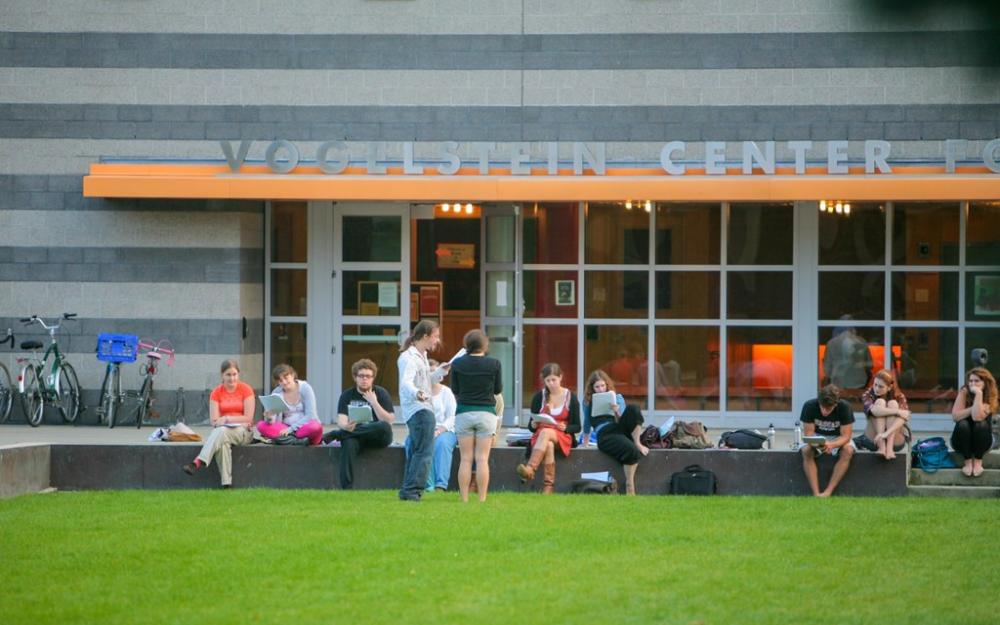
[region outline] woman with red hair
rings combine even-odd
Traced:
[[[894,375],[889,369],[882,369],[875,374],[871,387],[864,392],[861,397],[869,425],[867,429],[875,443],[880,454],[887,459],[893,459],[898,451],[902,450],[909,441],[911,436],[908,424],[911,415],[905,396],[900,392]]]

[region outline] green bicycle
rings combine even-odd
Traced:
[[[20,344],[21,350],[29,350],[34,353],[32,357],[18,359],[18,363],[23,363],[18,379],[21,404],[27,421],[32,427],[36,427],[42,423],[45,403],[51,403],[57,406],[62,417],[67,422],[75,422],[81,412],[80,387],[75,370],[66,360],[59,348],[56,335],[62,323],[48,324],[36,315],[19,320],[28,325],[38,323],[48,331],[51,339],[49,347],[39,359],[38,352],[44,345],[41,341],[35,340],[24,341]],[[73,313],[63,313],[61,321],[73,320],[77,315]]]

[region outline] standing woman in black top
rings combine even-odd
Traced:
[[[951,439],[952,447],[964,457],[963,475],[970,477],[980,477],[984,471],[982,459],[984,455],[992,447],[992,416],[998,412],[998,389],[996,380],[986,368],[976,367],[967,372],[967,382],[959,391],[953,405],[952,414],[955,425]]]
[[[453,361],[450,373],[451,387],[457,402],[455,429],[460,451],[460,464],[458,472],[458,483],[462,502],[467,502],[472,474],[472,465],[474,459],[477,467],[476,479],[479,502],[485,502],[487,494],[490,474],[488,460],[497,424],[495,396],[502,392],[501,362],[486,355],[489,344],[488,336],[481,330],[475,329],[465,334],[464,344],[467,354]]]

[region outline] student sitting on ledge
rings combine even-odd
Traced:
[[[391,396],[385,388],[373,384],[377,373],[377,367],[374,362],[368,359],[362,359],[352,364],[351,370],[356,385],[343,391],[338,402],[338,428],[323,435],[323,440],[328,443],[338,439],[341,443],[340,464],[340,485],[342,489],[352,489],[354,478],[354,463],[362,448],[386,448],[394,441],[391,425],[394,421],[393,405]],[[360,419],[352,419],[350,413],[353,408]]]
[[[800,449],[803,460],[803,469],[813,495],[820,497],[830,497],[848,471],[855,449],[851,436],[853,430],[854,416],[849,404],[840,398],[840,391],[837,386],[830,384],[821,389],[817,398],[807,401],[803,406],[800,418],[805,436],[822,436],[827,439],[825,443],[815,446],[805,443]],[[829,454],[838,458],[829,482],[825,490],[819,491],[816,457],[825,454]]]

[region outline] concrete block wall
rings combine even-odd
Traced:
[[[606,141],[609,159],[657,160],[663,141],[813,139],[815,157],[823,157],[828,139],[849,139],[851,156],[860,157],[863,139],[892,139],[895,157],[940,156],[944,139],[967,138],[971,155],[1000,133],[1000,80],[979,70],[986,61],[973,48],[981,24],[957,9],[908,24],[860,12],[855,0],[683,0],[668,2],[625,0],[332,0],[193,3],[183,0],[146,3],[10,0],[3,3],[0,63],[0,327],[23,315],[77,312],[82,320],[64,334],[86,389],[96,389],[101,373],[89,345],[98,331],[124,331],[172,339],[185,358],[161,377],[161,388],[203,389],[222,356],[241,356],[251,384],[263,384],[263,202],[111,201],[82,198],[81,179],[90,164],[104,158],[222,159],[218,140],[258,139],[249,157],[261,159],[267,140],[292,139],[306,154],[323,140],[340,139],[360,155],[365,141],[417,141],[417,156],[444,140],[473,141]],[[249,321],[250,335],[242,337],[242,317]],[[779,142],[778,159],[792,156]],[[730,157],[739,157],[740,145],[732,143]],[[695,143],[687,157],[700,157]]]

